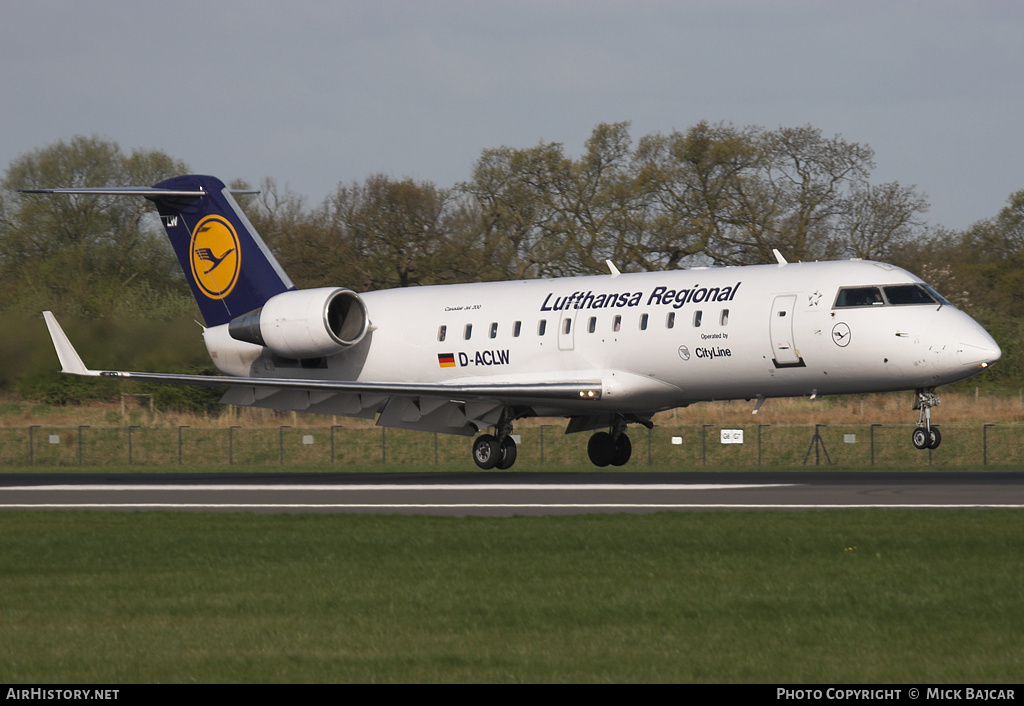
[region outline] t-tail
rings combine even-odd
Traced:
[[[144,196],[157,206],[161,220],[202,314],[208,326],[219,326],[261,307],[274,296],[296,288],[221,180],[206,175],[186,175],[171,178],[150,187],[91,187],[27,189],[22,193],[42,194]]]
[[[208,327],[220,325],[261,307],[272,297],[295,287],[222,181],[212,176],[188,175],[171,178],[155,185],[145,196],[156,204],[161,220]]]
[[[163,225],[207,325],[208,346],[210,335],[268,348],[276,355],[297,359],[319,358],[335,354],[360,342],[370,329],[367,308],[357,293],[337,286],[298,291],[221,180],[211,176],[188,175],[175,177],[149,187],[105,187],[28,189],[22,193],[143,196],[155,203]]]

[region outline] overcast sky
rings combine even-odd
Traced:
[[[0,27],[0,168],[25,153],[77,134],[103,136],[130,148],[162,149],[197,172],[257,182],[266,175],[317,203],[335,186],[382,173],[450,186],[468,177],[482,149],[559,141],[576,156],[596,123],[631,121],[634,140],[648,133],[686,129],[702,120],[768,127],[809,125],[874,148],[877,166],[871,181],[916,185],[930,199],[929,223],[959,228],[996,214],[1011,193],[1024,187],[1024,2],[815,2],[795,0],[719,2],[475,1],[255,2],[224,0],[154,2],[3,0]]]

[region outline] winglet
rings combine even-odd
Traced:
[[[779,265],[784,265],[788,264],[788,262],[781,253],[778,249],[774,249],[772,251]]]
[[[619,276],[620,272],[613,262],[607,258],[606,263],[609,269],[610,273],[613,278]]]
[[[74,348],[52,313],[44,310],[43,315],[62,368],[62,372],[72,374],[98,376],[97,372],[87,369],[82,360]]]

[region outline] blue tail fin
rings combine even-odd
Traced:
[[[213,176],[188,175],[171,178],[156,185],[146,196],[156,204],[162,222],[207,325],[214,326],[230,322],[234,318],[260,307],[271,297],[295,287],[223,183]]]

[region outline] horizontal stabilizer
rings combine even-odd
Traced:
[[[33,194],[67,194],[100,195],[145,196],[201,197],[206,195],[207,191],[199,190],[185,190],[163,189],[152,187],[83,187],[79,188],[59,188],[29,189],[21,190],[20,193]]]
[[[32,194],[104,195],[127,196],[162,197],[199,197],[206,196],[208,192],[204,190],[188,190],[147,187],[70,187],[63,188],[23,189],[19,193]],[[244,189],[229,189],[230,193],[235,195],[258,194],[260,190]]]

